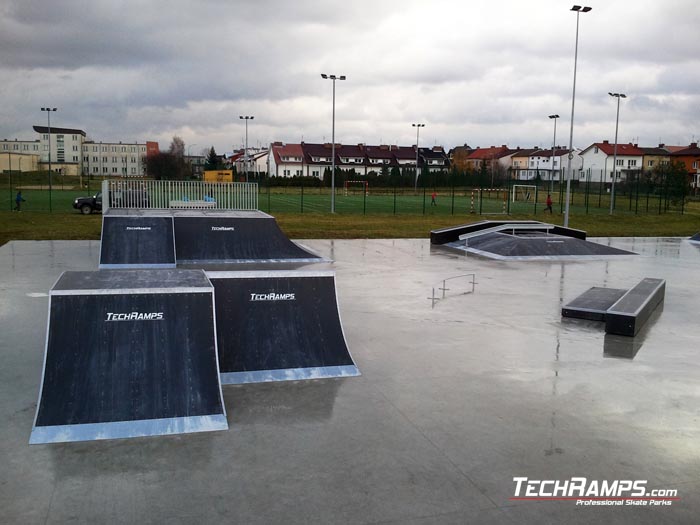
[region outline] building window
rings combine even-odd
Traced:
[[[84,162],[89,162],[89,156],[84,156],[83,159]]]
[[[72,135],[72,139],[74,140],[78,140],[77,135]]]
[[[136,174],[136,169],[132,167],[131,169],[131,173],[132,175]]]
[[[99,174],[99,169],[98,167],[94,167],[93,170],[93,172],[97,174],[98,172]]]
[[[104,156],[102,159],[104,163],[108,162],[108,157]]]
[[[28,144],[24,144],[23,146],[23,150],[27,150],[29,149],[29,145]]]
[[[117,162],[117,157],[112,156],[114,157],[112,157],[112,162],[115,163]]]
[[[629,159],[628,162],[628,167],[632,167],[636,166],[637,161],[632,159]]]
[[[33,149],[34,151],[38,151],[39,150],[39,146],[35,144],[34,146],[33,144]]]
[[[108,169],[107,167],[103,167],[103,173],[108,173]]]
[[[698,161],[694,161],[692,165],[693,170],[694,169],[698,169],[699,163]]]
[[[598,154],[599,153],[599,149],[596,145],[596,147],[594,147],[594,154]]]
[[[118,173],[118,168],[114,167],[112,169],[112,173]]]
[[[622,159],[617,159],[616,162],[616,166],[623,166],[624,164],[624,160]]]
[[[648,167],[652,167],[653,165],[653,161],[651,160],[649,160],[647,165]]]

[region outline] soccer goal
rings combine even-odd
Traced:
[[[537,186],[533,185],[512,185],[512,202],[520,201],[525,202],[529,202],[534,201],[536,196]]]
[[[344,184],[344,195],[347,196],[352,192],[354,194],[356,189],[360,186],[365,195],[369,195],[368,181],[356,180],[347,180]]]

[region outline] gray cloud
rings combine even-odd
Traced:
[[[533,5],[511,0],[476,0],[465,4],[444,0],[429,3],[414,1],[357,2],[181,0],[151,2],[10,0],[0,6],[0,94],[5,102],[0,108],[0,138],[32,137],[31,126],[44,121],[38,107],[48,104],[59,107],[57,124],[82,128],[98,140],[159,140],[164,147],[176,132],[189,144],[213,145],[221,152],[241,143],[243,133],[238,114],[254,114],[257,118],[248,131],[252,142],[330,140],[330,82],[320,79],[320,72],[346,74],[348,79],[337,84],[337,138],[347,142],[415,142],[411,122],[425,122],[425,143],[529,146],[551,142],[550,112],[560,113],[561,137],[569,136],[575,17],[561,1],[547,0]],[[581,16],[575,142],[579,147],[610,137],[615,112],[607,91],[626,91],[622,130],[644,143],[690,141],[700,116],[700,67],[694,35],[700,19],[700,10],[692,0],[653,1],[611,0]]]

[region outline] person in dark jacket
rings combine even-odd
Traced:
[[[26,202],[24,198],[22,196],[22,192],[18,191],[16,195],[15,200],[16,205],[14,209],[14,211],[21,211],[21,204],[22,202]]]

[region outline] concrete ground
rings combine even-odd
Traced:
[[[47,292],[63,270],[97,269],[99,242],[12,242],[0,248],[0,458],[0,523],[409,523],[696,523],[700,512],[700,278],[700,248],[682,239],[643,239],[601,239],[607,244],[639,253],[640,257],[581,262],[497,262],[431,248],[427,240],[304,241],[312,249],[335,260],[340,308],[349,347],[363,375],[359,378],[223,387],[230,428],[225,432],[38,446],[27,445],[36,407],[46,334]],[[560,318],[561,306],[594,285],[628,289],[645,276],[667,279],[665,305],[635,339],[605,336],[603,324]],[[516,501],[514,476],[538,480],[647,480],[647,489],[677,489],[679,498],[668,507],[580,507],[573,501]],[[447,278],[470,273],[477,275],[474,294],[468,276],[451,280],[446,298],[433,304],[432,289]]]

